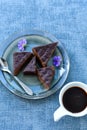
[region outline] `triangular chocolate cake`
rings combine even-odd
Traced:
[[[57,44],[57,42],[49,44],[42,46],[34,47],[32,50],[34,54],[37,58],[40,63],[43,67],[46,67],[49,60],[53,53],[56,48]]]
[[[36,74],[36,58],[35,55],[25,68],[23,72],[25,75],[32,74]]]
[[[51,82],[54,76],[55,71],[53,66],[49,66],[47,67],[41,68],[37,70],[37,74],[40,81],[44,86],[46,89],[50,89],[49,88],[51,84]]]
[[[13,68],[14,70],[13,71],[14,75],[18,75],[21,70],[27,63],[27,61],[28,63],[31,58],[33,54],[30,52],[15,52],[13,55]]]

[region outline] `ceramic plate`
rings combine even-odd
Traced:
[[[21,32],[13,35],[9,38],[3,43],[2,44],[0,48],[0,57],[2,57],[7,60],[9,67],[9,68],[13,73],[13,53],[19,51],[17,46],[18,42],[19,41],[23,38],[25,38],[26,39],[28,43],[25,49],[25,51],[27,51],[32,52],[32,48],[38,46],[48,44],[54,42],[58,42],[58,45],[56,49],[54,54],[53,55],[50,59],[48,63],[48,65],[53,65],[52,60],[54,55],[60,55],[62,59],[62,62],[60,67],[59,68],[55,68],[55,74],[53,79],[49,90],[46,90],[40,82],[37,77],[38,76],[24,76],[22,72],[22,70],[17,77],[28,86],[30,87],[35,94],[33,96],[27,95],[23,89],[18,85],[10,75],[5,72],[0,71],[0,79],[3,85],[7,88],[12,92],[17,95],[24,98],[31,99],[37,99],[44,98],[52,94],[62,87],[68,75],[70,63],[69,64],[69,59],[66,51],[61,42],[56,39],[55,37],[50,34],[49,33],[36,30],[27,30],[22,32]]]

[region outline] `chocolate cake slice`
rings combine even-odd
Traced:
[[[30,74],[36,74],[36,58],[35,55],[25,68],[23,72],[25,75],[30,75],[28,74],[32,75]]]
[[[43,68],[37,69],[37,74],[40,81],[46,89],[49,89],[51,84],[51,82],[54,76],[55,71],[53,66],[47,66],[49,67],[45,67]]]
[[[31,58],[32,58],[33,54],[30,52],[15,52],[13,55],[13,70],[14,68],[13,73],[14,75],[18,75],[21,70],[27,63],[27,61],[28,63]]]
[[[57,42],[49,44],[42,46],[34,47],[32,50],[34,54],[37,58],[39,62],[42,66],[42,67],[46,67],[49,60],[53,53],[56,48],[57,44]]]

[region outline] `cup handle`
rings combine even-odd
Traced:
[[[60,106],[54,113],[54,120],[55,122],[60,120],[63,116],[67,115],[67,111],[66,111]]]

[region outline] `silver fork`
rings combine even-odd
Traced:
[[[33,95],[33,94],[32,90],[21,81],[15,76],[14,76],[10,70],[9,70],[7,61],[5,59],[1,58],[0,59],[0,69],[5,72],[9,73],[18,83],[24,90],[28,95]]]

